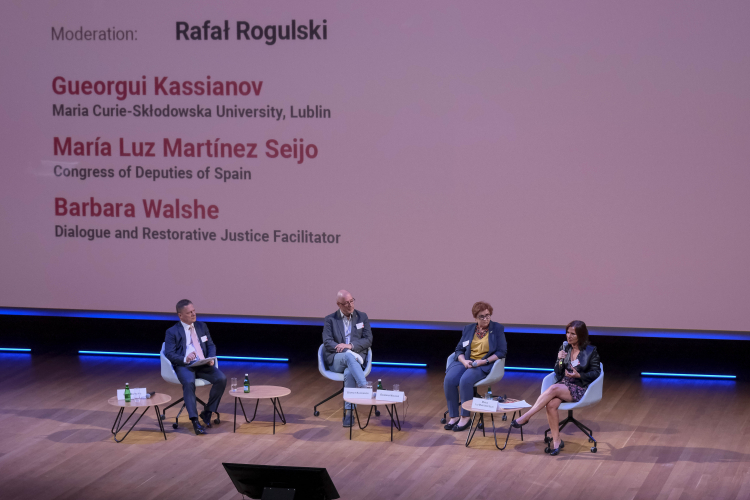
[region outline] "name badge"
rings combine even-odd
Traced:
[[[362,322],[357,324],[356,325],[356,329],[363,329],[364,327],[364,323]]]
[[[392,402],[404,402],[404,391],[399,391],[377,390],[376,395],[376,401],[378,400]]]
[[[200,338],[201,342],[205,342],[203,343],[207,342],[207,336],[204,336]]]
[[[364,388],[344,388],[344,398],[359,399],[372,399],[372,389]]]
[[[468,341],[463,342],[463,347],[465,347],[469,345],[470,344],[470,340],[466,340]]]
[[[472,403],[472,409],[491,412],[496,412],[498,407],[498,400],[490,400],[479,398],[473,398]]]
[[[573,367],[576,367],[580,365],[580,363],[578,359],[576,359],[572,361],[571,364]]]

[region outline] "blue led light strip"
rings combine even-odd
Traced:
[[[89,351],[79,350],[78,354],[97,355],[126,356],[140,356],[157,357],[161,354],[147,353],[119,352],[103,351]],[[217,356],[218,359],[235,360],[261,361],[282,362],[289,362],[288,358],[276,358],[254,357],[224,356]]]
[[[541,368],[523,367],[519,367],[507,366],[503,369],[513,371],[523,371],[544,372],[551,372],[555,370],[548,368]]]
[[[721,379],[736,379],[736,375],[721,375],[699,374],[688,374],[670,373],[648,372],[641,372],[641,376],[665,377],[682,378],[698,378]]]
[[[426,368],[428,364],[416,363],[411,363],[389,362],[372,362],[372,365],[391,366],[415,367]]]
[[[160,354],[148,353],[121,352],[99,351],[93,351],[79,350],[78,352],[79,354],[98,355],[126,356],[141,356],[158,357]]]
[[[0,351],[7,352],[31,352],[31,349],[27,348],[0,348]]]
[[[228,356],[216,356],[220,359],[233,360],[241,360],[260,361],[283,362],[289,362],[289,358],[276,358],[254,357],[250,357]]]

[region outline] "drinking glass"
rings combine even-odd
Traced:
[[[231,378],[231,392],[236,392],[237,388],[237,378]]]
[[[400,391],[400,384],[393,384],[393,391]]]
[[[372,381],[366,381],[366,388],[372,391],[373,389],[373,385]],[[372,397],[374,398],[376,395],[374,391],[373,390]]]

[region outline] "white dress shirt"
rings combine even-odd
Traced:
[[[347,318],[343,311],[340,311],[342,315],[345,335],[345,344],[351,344],[351,333],[352,321],[352,317]]]

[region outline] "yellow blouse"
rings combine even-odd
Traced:
[[[488,354],[489,350],[489,334],[485,335],[484,338],[480,339],[475,334],[471,344],[471,360],[479,360],[483,358]]]

